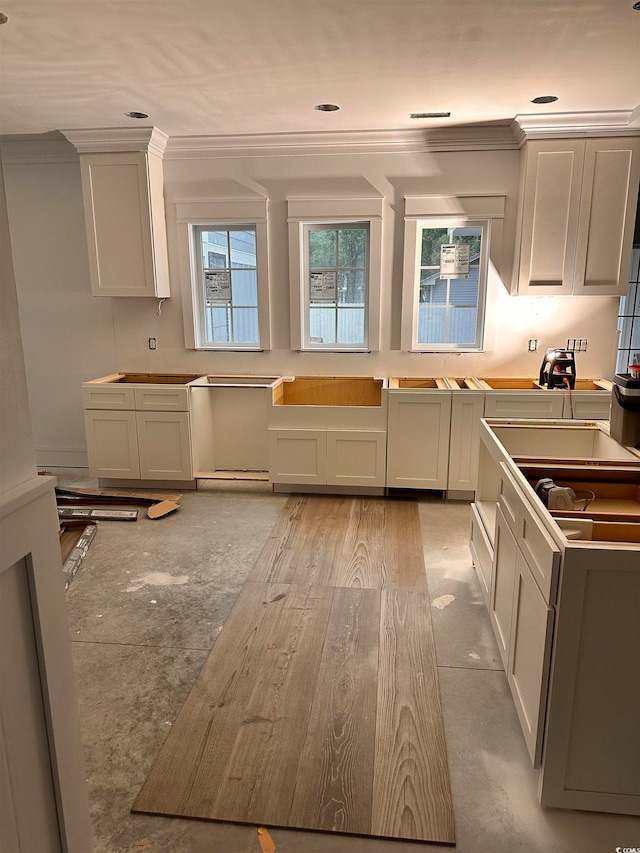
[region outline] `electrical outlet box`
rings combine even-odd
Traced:
[[[528,342],[528,350],[529,352],[533,352],[537,351],[538,339],[529,339]]]
[[[150,350],[156,350],[157,348],[157,339],[154,337],[150,337],[148,340],[148,345]]]

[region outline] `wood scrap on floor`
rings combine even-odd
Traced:
[[[97,524],[92,521],[88,523],[83,520],[67,520],[59,527],[61,554],[63,562],[63,570],[66,590],[69,586],[88,550],[97,532]]]
[[[130,492],[124,493],[115,491],[98,489],[73,489],[56,487],[55,492],[60,515],[60,508],[92,509],[102,509],[109,508],[115,511],[120,507],[126,506],[146,508],[146,514],[148,518],[155,519],[163,517],[179,508],[180,495],[171,495],[148,492]],[[136,520],[130,517],[114,515],[105,520]]]

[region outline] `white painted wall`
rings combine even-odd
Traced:
[[[7,195],[29,387],[31,393],[36,447],[40,464],[83,464],[84,435],[80,394],[80,382],[118,370],[225,373],[456,376],[474,375],[537,376],[545,347],[565,344],[567,337],[588,338],[590,351],[577,357],[579,377],[612,377],[615,362],[617,299],[605,297],[510,297],[497,279],[488,312],[497,320],[494,348],[482,354],[411,354],[399,351],[401,304],[404,194],[505,194],[507,198],[502,275],[506,282],[510,279],[515,226],[519,157],[516,150],[434,153],[340,154],[164,160],[165,191],[172,298],[164,303],[159,317],[155,300],[124,298],[93,298],[90,292],[78,161],[59,163],[13,163],[6,165]],[[286,197],[383,195],[384,224],[381,351],[369,354],[298,353],[289,349],[289,292]],[[243,188],[269,196],[270,262],[273,350],[267,353],[203,353],[185,349],[180,289],[190,286],[181,271],[175,209],[177,200],[227,197]],[[527,339],[539,338],[539,352],[527,353]],[[157,351],[148,350],[147,338],[157,337]]]
[[[0,163],[0,389],[0,494],[6,494],[15,487],[28,481],[36,472],[28,394],[27,389],[11,247],[9,233],[2,164]]]
[[[91,297],[79,162],[59,163],[34,163],[5,166],[7,197],[28,387],[32,403],[33,437],[38,465],[85,466],[87,462],[81,396],[81,382],[112,372],[118,358],[115,342],[113,300]]]

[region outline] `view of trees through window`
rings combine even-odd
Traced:
[[[482,225],[453,227],[423,227],[421,234],[420,277],[417,340],[418,345],[435,345],[474,346],[479,345],[479,278],[483,233]],[[441,247],[448,244],[469,244],[469,272],[456,278],[441,277]]]

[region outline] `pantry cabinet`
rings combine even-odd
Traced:
[[[516,248],[515,289],[520,295],[601,295],[620,296],[626,293],[640,171],[640,140],[634,136],[584,139],[533,140],[526,143],[522,156],[518,244]]]

